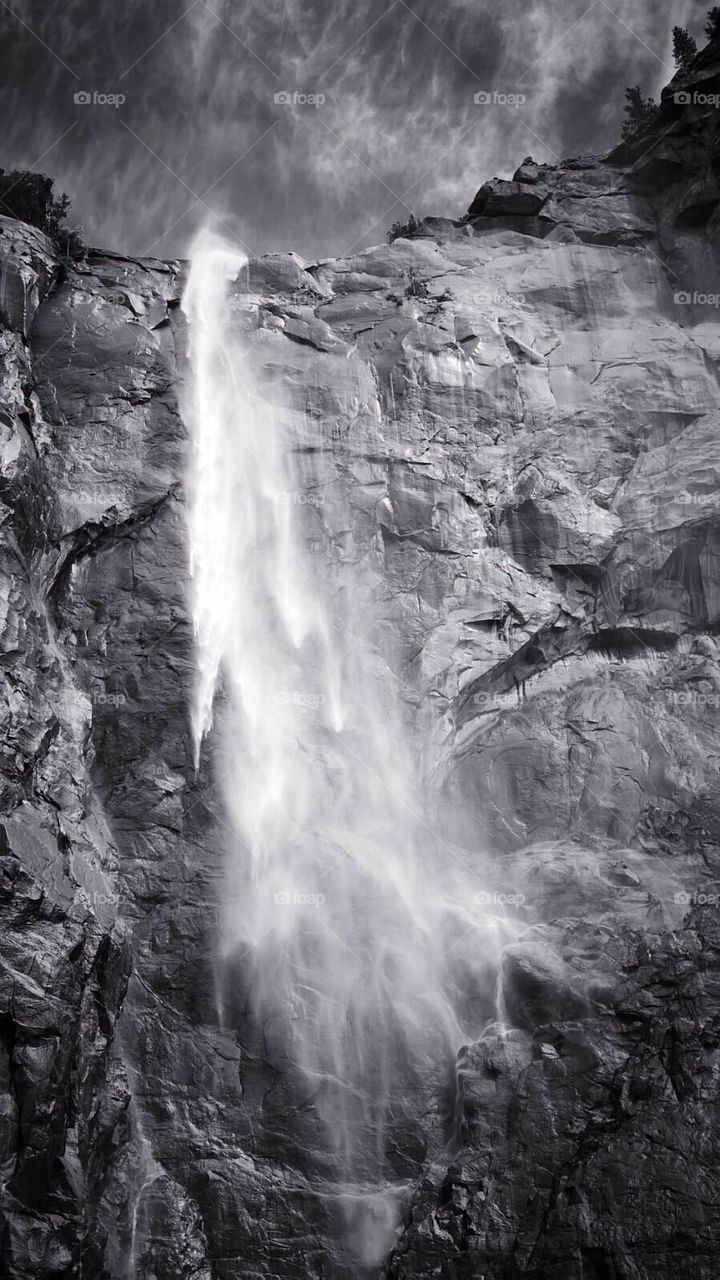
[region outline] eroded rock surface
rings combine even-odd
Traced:
[[[295,416],[303,530],[334,593],[364,591],[371,645],[425,751],[426,786],[490,907],[518,924],[497,976],[507,1030],[491,1026],[458,1057],[452,1126],[440,1082],[435,1113],[397,1119],[387,1175],[410,1190],[387,1275],[714,1280],[717,1272],[720,817],[717,776],[720,747],[720,470],[719,293],[713,114],[666,99],[650,164],[629,144],[604,160],[583,156],[553,168],[525,161],[512,181],[484,184],[464,220],[427,220],[417,235],[340,260],[307,264],[291,253],[249,262],[234,300],[266,374]],[[151,1280],[349,1277],[334,1251],[332,1215],[315,1190],[306,1150],[313,1124],[283,1109],[283,1079],[255,1044],[218,1021],[214,958],[226,827],[210,755],[194,773],[187,720],[193,661],[184,516],[187,435],[180,412],[186,340],[180,315],[181,265],[92,253],[82,270],[62,268],[40,233],[0,218],[0,378],[2,695],[0,873],[0,1147],[3,1275]],[[714,86],[718,63],[711,46],[678,84]],[[491,977],[468,958],[468,1002],[482,1006]]]

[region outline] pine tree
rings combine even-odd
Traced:
[[[54,195],[54,181],[45,175],[28,171],[6,171],[0,168],[0,215],[28,223],[44,231],[54,242],[65,261],[78,260],[85,255],[86,247],[82,231],[63,226],[71,206],[69,198],[64,194]]]
[[[673,52],[675,63],[678,68],[682,68],[686,66],[693,60],[697,53],[697,47],[695,39],[691,36],[687,30],[679,26],[673,27]]]
[[[65,194],[55,197],[53,180],[45,175],[28,171],[5,171],[0,168],[0,214],[26,222],[40,229],[50,236],[54,236],[66,218],[70,207],[70,200]]]
[[[712,40],[720,36],[720,7],[715,6],[708,12],[705,31],[708,40]]]
[[[642,92],[639,86],[625,90],[626,102],[624,110],[626,118],[622,126],[622,136],[624,140],[629,140],[645,131],[653,122],[658,111],[658,106],[652,98],[643,98]]]

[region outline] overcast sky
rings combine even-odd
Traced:
[[[213,217],[254,253],[293,249],[308,257],[338,254],[382,240],[390,223],[414,214],[462,215],[482,180],[509,175],[526,155],[544,161],[608,147],[617,139],[625,86],[638,83],[654,94],[672,76],[671,27],[686,24],[700,38],[707,4],[656,0],[407,0],[104,0],[2,0],[2,168],[36,168],[56,178],[92,243],[121,251],[182,256],[198,224]],[[75,100],[77,95],[125,95],[123,105]],[[304,95],[310,101],[276,102],[277,94]],[[476,92],[492,96],[488,103],[474,102]]]

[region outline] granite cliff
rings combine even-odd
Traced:
[[[236,298],[316,457],[315,500],[302,504],[307,538],[339,590],[352,588],[354,565],[373,576],[377,638],[416,731],[451,843],[476,850],[498,898],[514,897],[525,931],[503,952],[500,988],[511,1030],[465,1046],[456,1065],[456,1138],[448,1140],[442,1105],[399,1126],[387,1166],[413,1189],[384,1275],[553,1280],[715,1280],[720,1236],[718,1069],[720,1042],[720,560],[720,196],[718,169],[720,50],[714,42],[675,79],[648,131],[604,157],[578,157],[553,167],[525,160],[512,180],[484,183],[461,220],[426,219],[411,236],[348,258],[307,264],[291,253],[251,261]],[[4,674],[0,744],[0,1118],[0,1271],[11,1280],[193,1280],[344,1275],[271,1064],[215,1018],[213,957],[224,813],[208,760],[195,773],[187,719],[194,647],[187,603],[185,493],[183,265],[92,250],[81,264],[65,266],[41,231],[0,217],[0,649]],[[468,998],[483,1000],[486,979],[468,956]]]

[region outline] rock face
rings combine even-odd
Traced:
[[[512,181],[483,185],[463,221],[427,220],[418,234],[346,259],[306,264],[290,253],[250,262],[236,296],[266,370],[294,411],[302,469],[318,500],[301,504],[308,543],[337,592],[352,591],[361,566],[374,642],[402,697],[449,840],[467,851],[492,908],[519,924],[496,975],[505,1019],[459,1053],[452,1135],[437,1113],[403,1118],[395,1135],[388,1177],[411,1188],[386,1277],[714,1280],[720,1243],[718,1089],[720,1033],[720,668],[720,339],[714,108],[673,96],[719,88],[718,51],[711,46],[666,94],[655,132],[601,160],[582,156],[554,168],[525,161]],[[214,960],[224,835],[222,800],[208,759],[194,772],[187,719],[193,665],[183,495],[187,438],[180,411],[186,342],[179,310],[181,265],[92,252],[82,269],[64,269],[40,232],[0,218],[1,649],[5,676],[0,743],[0,1063],[1,1273],[10,1279],[231,1280],[238,1276],[348,1278],[270,1066],[254,1045],[217,1022]],[[469,972],[480,1001],[489,977]]]
[[[2,409],[0,413],[2,464],[2,704],[0,866],[0,1099],[2,1168],[0,1270],[6,1276],[103,1275],[106,1241],[101,1204],[130,1097],[124,1066],[113,1052],[114,1030],[132,965],[127,929],[117,922],[117,850],[91,780],[88,753],[92,716],[91,694],[76,682],[49,604],[49,579],[58,560],[56,500],[35,432],[42,416],[26,335],[38,306],[60,277],[51,246],[40,233],[2,218],[0,241],[2,255]]]

